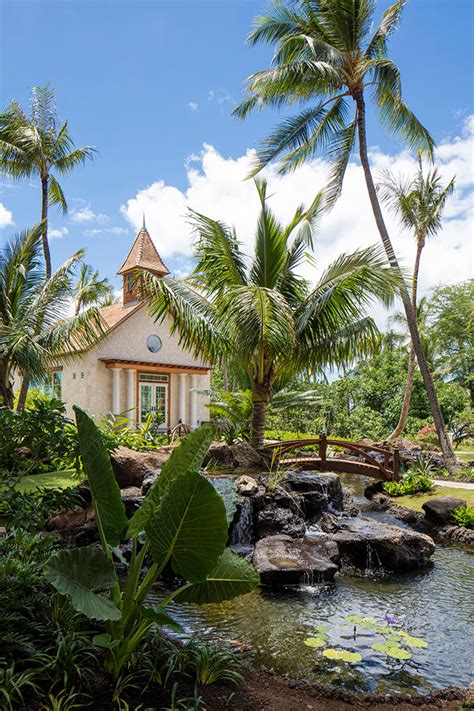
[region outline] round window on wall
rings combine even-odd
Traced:
[[[162,342],[158,335],[150,335],[147,339],[146,344],[149,351],[153,353],[156,353],[160,351],[162,346]]]

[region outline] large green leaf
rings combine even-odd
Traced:
[[[170,557],[174,571],[192,582],[204,579],[216,565],[227,541],[227,523],[225,509],[222,499],[207,480],[195,471],[190,471],[173,480],[154,509],[145,529],[150,545],[154,561],[160,565],[166,558]]]
[[[117,546],[124,534],[127,524],[124,504],[121,498],[120,490],[113,471],[109,455],[102,441],[99,430],[93,421],[81,408],[74,406],[78,431],[83,466],[91,488],[96,516],[102,528],[107,543],[112,546]]]
[[[162,608],[158,606],[152,607],[147,607],[143,605],[139,605],[139,610],[143,618],[150,620],[161,626],[167,627],[176,632],[185,632],[182,626]]]
[[[215,428],[211,425],[202,425],[183,439],[180,444],[173,452],[162,468],[160,475],[149,491],[141,506],[133,515],[129,522],[128,531],[128,536],[136,536],[140,531],[144,530],[149,519],[165,491],[175,478],[188,472],[199,472],[204,458],[215,435]]]
[[[221,556],[216,567],[209,575],[206,580],[184,587],[174,598],[175,602],[213,603],[218,602],[251,592],[260,582],[259,574],[253,565],[243,558],[234,553],[230,549],[226,549]]]
[[[113,563],[101,549],[94,547],[81,548],[60,550],[52,555],[47,562],[44,569],[44,574],[47,579],[59,593],[70,596],[72,605],[77,611],[81,612],[91,619],[100,620],[120,620],[121,612],[110,599],[97,593],[113,588],[117,583],[117,579]]]

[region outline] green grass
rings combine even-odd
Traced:
[[[391,502],[402,505],[417,511],[422,511],[422,504],[430,498],[442,496],[452,496],[466,501],[468,506],[473,507],[474,505],[474,490],[455,488],[447,486],[440,487],[436,486],[431,492],[426,492],[413,495],[409,495],[393,498]]]
[[[23,477],[16,487],[19,491],[28,492],[33,491],[37,488],[58,488],[62,489],[75,486],[78,482],[75,470],[64,470],[62,471],[49,472],[43,474],[31,475]]]
[[[455,451],[456,457],[463,462],[467,462],[472,461],[474,460],[474,451],[470,452],[468,451],[461,453],[459,453]]]

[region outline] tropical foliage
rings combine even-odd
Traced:
[[[75,303],[75,314],[77,315],[84,309],[93,305],[106,305],[113,296],[113,290],[107,278],[100,279],[98,270],[94,270],[92,266],[82,263],[80,266],[78,278],[73,290],[73,296]]]
[[[309,209],[298,207],[289,225],[282,225],[269,207],[266,181],[256,181],[261,208],[257,224],[253,258],[249,259],[244,255],[234,230],[223,223],[192,211],[190,217],[197,236],[196,247],[198,263],[190,277],[180,280],[169,277],[160,279],[148,273],[144,280],[144,296],[148,300],[150,314],[160,321],[170,314],[181,344],[199,356],[213,361],[230,363],[244,374],[252,394],[251,442],[259,446],[263,440],[266,408],[273,394],[299,372],[320,373],[324,366],[338,366],[372,352],[379,336],[374,321],[366,315],[366,308],[377,299],[390,305],[399,283],[378,248],[368,248],[341,255],[318,276],[314,274],[315,287],[299,275],[303,264],[313,264],[305,252],[313,247],[313,237],[322,202],[322,195],[318,194]]]
[[[444,186],[439,170],[435,168],[425,171],[420,157],[416,175],[411,179],[396,177],[387,171],[378,186],[383,200],[399,219],[401,225],[412,232],[416,242],[416,253],[413,271],[411,297],[416,317],[424,352],[428,360],[429,342],[423,338],[423,330],[420,325],[420,315],[424,312],[422,300],[418,305],[418,284],[422,252],[425,246],[427,238],[436,236],[440,232],[442,212],[447,199],[454,189],[454,178]],[[401,435],[407,423],[413,384],[416,356],[414,346],[411,342],[407,375],[407,382],[399,420],[389,439],[395,439]]]
[[[0,393],[5,407],[12,408],[14,403],[13,378],[15,373],[21,375],[23,384],[18,406],[19,410],[23,409],[30,380],[34,378],[41,380],[55,361],[58,354],[67,352],[71,358],[84,349],[94,344],[105,332],[106,326],[97,308],[91,307],[72,317],[68,316],[72,289],[72,280],[83,256],[83,250],[79,250],[47,278],[42,264],[41,249],[43,226],[39,225],[18,235],[9,241],[0,256]]]
[[[60,594],[68,596],[74,609],[93,620],[106,621],[106,632],[95,637],[94,644],[107,650],[106,667],[117,679],[129,658],[155,625],[180,629],[166,609],[172,600],[187,602],[216,602],[251,591],[259,583],[258,575],[252,565],[226,548],[228,523],[223,501],[212,485],[198,472],[214,434],[212,426],[203,426],[188,436],[165,464],[158,478],[139,508],[128,521],[107,450],[103,446],[98,428],[83,411],[75,407],[83,465],[90,485],[101,546],[61,550],[51,556],[45,567],[45,576]],[[146,605],[147,593],[169,564],[175,574],[189,582],[166,596],[157,607]],[[114,555],[120,557],[117,548],[119,542],[131,540],[132,549],[125,585],[120,586],[114,564]],[[145,573],[144,564],[148,553],[153,560]]]
[[[316,154],[325,154],[332,167],[326,193],[326,205],[331,207],[340,195],[344,177],[351,153],[358,141],[359,155],[375,220],[389,263],[401,275],[399,263],[385,224],[370,166],[367,144],[366,101],[368,91],[372,96],[382,123],[389,133],[403,140],[406,146],[433,157],[433,138],[403,101],[400,70],[388,54],[388,41],[399,25],[405,0],[398,0],[386,10],[378,22],[375,17],[375,4],[373,0],[298,0],[286,3],[274,0],[267,14],[256,18],[249,39],[251,44],[269,44],[275,47],[271,67],[253,74],[247,80],[248,95],[233,112],[244,119],[255,107],[289,107],[292,111],[295,105],[303,103],[304,107],[300,112],[287,118],[266,138],[258,153],[253,175],[273,160],[280,156],[279,170],[285,172],[294,169]],[[427,393],[442,449],[449,465],[454,468],[456,463],[418,331],[414,309],[407,284],[402,283],[400,291],[413,344]]]
[[[34,87],[31,99],[31,110],[29,115],[24,111],[16,100],[0,115],[0,171],[14,179],[23,179],[38,176],[41,184],[41,229],[46,278],[50,278],[52,273],[51,260],[48,239],[48,212],[50,206],[58,205],[65,213],[68,208],[66,198],[54,173],[67,174],[93,157],[94,149],[88,146],[76,147],[70,134],[67,121],[59,123],[53,88],[48,86],[43,87]]]

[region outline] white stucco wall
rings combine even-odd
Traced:
[[[145,308],[138,310],[118,326],[94,348],[79,358],[62,360],[62,399],[67,404],[68,415],[72,416],[72,405],[76,404],[84,408],[97,419],[112,410],[112,371],[99,359],[107,358],[133,360],[159,364],[197,366],[206,365],[202,361],[195,358],[178,345],[178,336],[170,334],[170,319],[166,319],[162,324],[156,324],[148,315]],[[170,426],[172,427],[178,422],[178,375],[173,373],[169,376],[170,398]],[[198,392],[197,413],[198,423],[209,420],[209,411],[206,405],[209,401],[209,396]],[[127,408],[127,374],[124,368],[120,374],[120,410],[124,412]],[[158,335],[162,342],[162,349],[157,353],[151,353],[146,346],[146,338],[152,334]],[[197,390],[210,390],[210,373],[197,374]],[[190,422],[190,400],[191,374],[186,376],[186,422]],[[139,366],[131,366],[139,371]]]

